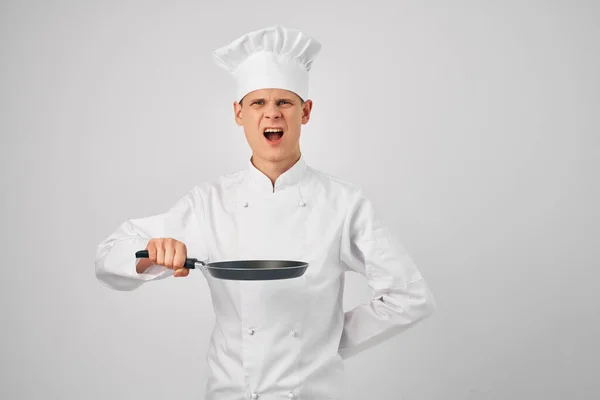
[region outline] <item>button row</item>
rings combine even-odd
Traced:
[[[289,333],[290,335],[294,337],[297,336],[298,332],[294,329],[292,329]],[[250,327],[247,331],[247,332],[249,335],[253,335],[255,334],[255,330],[251,328]]]

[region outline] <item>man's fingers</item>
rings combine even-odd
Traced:
[[[165,246],[165,256],[164,263],[165,261],[165,266],[171,269],[173,269],[173,259],[175,254],[175,250],[173,246],[169,244]]]
[[[176,271],[177,270],[181,270],[175,276],[187,276],[189,273],[188,269],[184,267],[187,256],[187,248],[185,244],[173,238],[154,238],[148,243],[147,248],[150,260],[154,263]]]
[[[159,241],[156,245],[156,263],[159,265],[164,265],[165,260],[164,245],[162,241]]]
[[[189,274],[189,270],[190,269],[186,268],[175,269],[174,276],[177,277],[187,277]]]
[[[185,248],[184,248],[180,245],[176,247],[175,248],[175,252],[173,261],[173,265],[174,269],[178,269],[183,267],[185,263],[186,259],[186,253]]]
[[[149,257],[148,257],[152,262],[156,262],[157,252],[156,247],[153,243],[149,245],[147,249],[148,251]]]

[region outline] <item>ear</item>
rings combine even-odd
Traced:
[[[238,126],[242,126],[243,125],[242,122],[243,115],[242,114],[242,105],[241,105],[236,101],[234,101],[233,104],[234,111],[234,115],[235,121]]]
[[[306,124],[310,120],[310,116],[312,109],[313,104],[312,100],[309,99],[304,102],[303,107],[302,124]]]

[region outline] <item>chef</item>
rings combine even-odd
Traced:
[[[398,240],[378,218],[371,201],[361,188],[309,166],[299,144],[301,127],[309,121],[312,105],[308,95],[310,68],[322,46],[317,40],[300,31],[279,26],[271,26],[242,36],[214,52],[215,61],[235,78],[237,93],[233,105],[235,121],[242,128],[252,153],[244,170],[196,184],[167,210],[156,215],[126,220],[98,245],[94,272],[101,283],[114,290],[131,291],[148,282],[174,277],[186,277],[191,272],[182,266],[187,256],[207,262],[231,260],[266,259],[295,260],[307,262],[309,266],[303,276],[291,279],[264,281],[217,280],[203,269],[197,269],[207,280],[216,319],[207,354],[209,370],[205,398],[210,400],[343,399],[345,386],[343,361],[397,335],[432,314],[436,306],[424,278]],[[366,278],[372,294],[369,301],[345,312],[343,308],[344,273],[351,271],[361,274]],[[137,260],[135,252],[147,248],[150,257]]]

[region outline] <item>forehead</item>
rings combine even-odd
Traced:
[[[283,98],[294,99],[300,99],[294,92],[283,89],[278,89],[272,88],[274,89],[261,89],[250,92],[245,97],[249,99],[255,99],[259,98],[268,99],[279,99]]]

